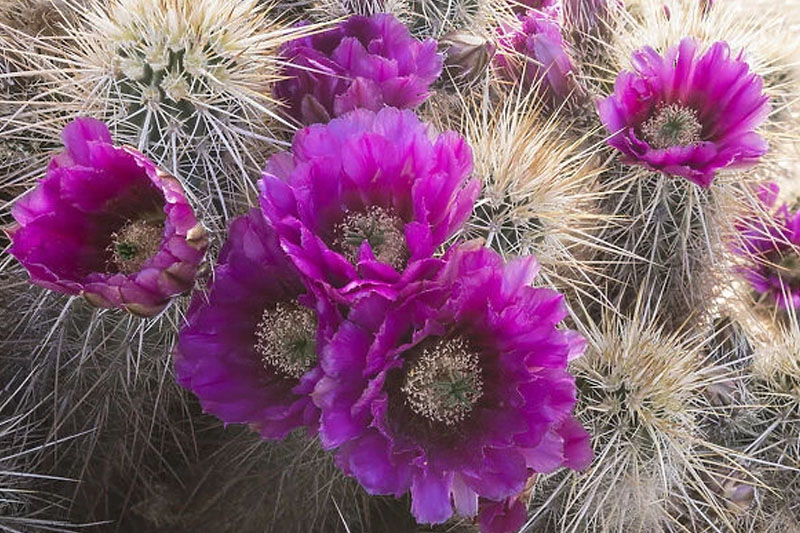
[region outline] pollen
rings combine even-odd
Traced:
[[[162,223],[153,223],[142,219],[129,222],[118,231],[112,235],[112,241],[108,248],[111,255],[111,260],[120,272],[128,275],[139,271],[147,260],[157,253],[163,238],[164,227]]]
[[[273,307],[265,310],[256,329],[257,342],[255,346],[256,351],[262,358],[262,363],[268,371],[275,371],[289,379],[298,379],[315,365],[317,361],[316,345],[317,325],[316,313],[312,310],[293,302],[280,302]]]
[[[665,149],[675,146],[685,146],[699,142],[701,138],[702,126],[699,121],[696,110],[676,104],[671,104],[661,108],[656,114],[642,125],[642,132],[645,138],[654,148]]]
[[[410,366],[401,389],[411,410],[430,421],[453,426],[465,420],[471,413],[476,403],[483,395],[483,383],[478,352],[473,349],[468,341],[461,337],[442,339],[423,348],[419,356]]]
[[[378,206],[373,206],[365,211],[356,211],[348,212],[340,224],[336,227],[334,247],[338,250],[354,264],[358,261],[358,253],[361,246],[365,241],[369,244],[375,256],[380,261],[388,264],[399,271],[405,266],[409,255],[405,238],[403,220],[389,211]]]

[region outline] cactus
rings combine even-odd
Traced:
[[[329,20],[333,17],[346,17],[352,15],[362,15],[369,16],[378,13],[390,13],[397,16],[405,12],[408,0],[311,0],[311,4],[308,7],[310,16],[317,20]]]
[[[483,192],[458,239],[480,239],[507,260],[533,253],[542,269],[538,283],[566,292],[570,326],[581,329],[589,341],[585,355],[569,363],[577,379],[578,417],[592,434],[596,461],[583,473],[559,471],[530,480],[523,498],[530,507],[525,531],[795,533],[800,516],[799,364],[800,332],[795,312],[757,305],[738,270],[746,259],[735,253],[742,224],[766,224],[769,215],[754,191],[763,181],[779,181],[789,204],[797,194],[797,48],[789,16],[766,0],[752,2],[676,0],[564,1],[558,20],[573,67],[577,103],[543,102],[542,96],[499,76],[492,54],[498,43],[497,27],[514,18],[513,1],[490,0],[0,0],[0,224],[8,223],[11,204],[43,174],[63,123],[81,113],[108,121],[116,142],[136,146],[181,180],[219,249],[228,219],[257,202],[256,176],[271,152],[289,142],[293,126],[282,122],[270,90],[282,65],[277,51],[284,42],[337,23],[339,17],[388,11],[407,24],[418,38],[438,38],[447,68],[431,98],[418,111],[438,130],[452,129],[467,137]],[[110,521],[119,531],[476,531],[474,517],[420,529],[409,515],[409,499],[371,496],[339,471],[317,440],[297,433],[280,443],[263,442],[244,428],[226,427],[204,414],[194,398],[173,382],[171,348],[189,298],[181,298],[160,317],[139,321],[29,286],[27,277],[8,255],[0,260],[0,501],[0,528],[12,531],[79,530],[84,523]],[[610,148],[593,100],[610,94],[616,74],[631,67],[630,53],[650,44],[660,53],[688,34],[704,49],[723,39],[761,76],[773,110],[760,132],[771,149],[755,168],[722,170],[708,189],[627,163]],[[291,24],[303,17],[313,23],[296,29]]]
[[[271,83],[278,79],[280,63],[276,53],[283,42],[317,29],[313,26],[289,30],[274,11],[255,0],[218,2],[210,0],[116,0],[109,2],[74,3],[64,20],[77,19],[59,42],[42,41],[43,52],[26,54],[45,83],[41,112],[52,114],[51,121],[62,115],[90,115],[107,121],[119,143],[132,145],[183,180],[199,203],[226,219],[236,213],[235,204],[255,201],[254,173],[261,169],[263,153],[280,140],[282,125],[276,113],[277,103],[270,97]]]
[[[756,484],[757,496],[740,521],[742,531],[773,533],[793,532],[800,521],[800,500],[797,496],[800,480],[797,469],[800,465],[800,445],[797,418],[800,407],[800,331],[795,313],[790,311],[787,322],[776,326],[769,319],[750,324],[747,330],[753,341],[752,353],[737,372],[736,386],[738,390],[732,401],[728,412],[719,423],[727,425],[730,445],[752,458],[748,465],[760,478]]]
[[[535,499],[534,514],[547,531],[623,531],[627,532],[682,531],[679,522],[693,521],[697,524],[713,524],[715,519],[730,523],[731,519],[713,488],[714,468],[723,464],[731,471],[750,479],[735,462],[733,453],[710,443],[702,430],[701,417],[715,409],[703,392],[711,385],[724,383],[730,372],[704,356],[710,341],[690,332],[667,332],[651,323],[652,317],[660,312],[658,306],[648,307],[646,295],[641,294],[635,319],[607,316],[603,322],[589,326],[587,352],[573,363],[578,389],[580,419],[593,436],[593,445],[597,459],[585,473],[555,474],[545,481]],[[717,455],[709,457],[708,449],[713,449]]]
[[[451,30],[476,29],[483,15],[490,4],[487,0],[310,0],[309,13],[314,20],[330,20],[331,16],[338,17],[346,17],[352,15],[370,15],[381,12],[391,13],[397,18],[407,24],[414,36],[421,39],[432,38],[439,39]]]
[[[473,28],[485,11],[486,0],[409,0],[408,15],[410,20],[409,25],[413,33],[420,37],[432,37],[438,39],[450,31]]]
[[[622,173],[610,179],[629,180],[619,192],[606,198],[607,212],[617,217],[617,221],[606,226],[601,233],[602,238],[617,249],[627,253],[604,253],[607,261],[605,294],[625,313],[635,307],[638,292],[643,286],[654,300],[663,300],[662,313],[658,320],[678,327],[691,316],[696,319],[702,317],[730,281],[731,240],[736,234],[737,213],[745,212],[747,205],[757,205],[757,199],[734,176],[714,184],[710,190],[703,190],[684,180],[678,180],[659,174],[616,167],[609,174]]]
[[[598,208],[605,194],[596,188],[596,179],[601,169],[597,146],[585,146],[586,139],[572,138],[569,126],[554,118],[546,119],[544,103],[531,92],[518,88],[497,106],[489,106],[483,96],[466,97],[459,105],[465,108],[460,120],[456,118],[437,124],[438,129],[453,129],[463,132],[473,150],[475,174],[483,180],[482,192],[460,238],[483,239],[486,245],[508,258],[532,254],[536,257],[548,282],[560,286],[568,286],[579,292],[592,283],[588,274],[595,267],[586,260],[594,248],[604,249],[604,244],[593,235],[595,229],[608,221]],[[441,118],[443,114],[437,113],[433,118]]]

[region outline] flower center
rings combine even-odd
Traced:
[[[416,413],[432,421],[452,426],[464,420],[471,412],[475,404],[483,396],[483,383],[478,354],[463,337],[441,339],[423,349],[417,359],[413,362],[406,375],[402,390],[411,409]]]
[[[702,129],[695,110],[676,104],[671,104],[661,108],[658,113],[643,124],[642,129],[645,138],[650,145],[659,149],[666,149],[673,146],[681,146],[693,144],[699,142]]]
[[[398,270],[402,269],[408,259],[408,255],[402,219],[379,206],[373,206],[363,212],[359,211],[348,212],[342,221],[335,229],[335,247],[354,264],[358,262],[358,251],[364,241],[368,242],[376,258]]]
[[[143,220],[135,220],[127,223],[118,231],[112,234],[112,240],[108,250],[111,254],[113,264],[118,268],[119,272],[129,275],[140,270],[146,261],[157,253],[163,239],[164,227],[162,222],[155,223]]]
[[[256,336],[258,340],[255,346],[256,351],[262,356],[262,364],[269,370],[275,370],[287,377],[298,379],[317,363],[316,345],[317,321],[314,311],[294,302],[279,302],[275,307],[265,310],[256,328]]]

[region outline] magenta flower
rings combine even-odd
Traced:
[[[757,293],[766,295],[782,309],[790,307],[800,310],[800,211],[792,213],[786,203],[775,209],[779,190],[777,185],[771,183],[759,189],[759,196],[766,208],[775,208],[773,212],[774,219],[769,223],[758,219],[743,223],[738,226],[743,242],[735,251],[747,259],[748,265],[741,268],[741,272]]]
[[[43,179],[14,205],[12,212],[17,224],[8,231],[14,244],[10,251],[28,271],[33,283],[66,294],[81,294],[92,304],[100,307],[121,308],[140,316],[154,316],[165,308],[172,297],[190,290],[207,245],[206,232],[198,223],[178,181],[160,170],[142,154],[130,148],[114,146],[108,128],[96,119],[81,118],[67,125],[61,134],[66,150],[53,158]]]
[[[180,333],[175,356],[175,368],[178,382],[197,395],[204,410],[218,417],[226,423],[247,423],[265,438],[283,438],[293,429],[304,425],[312,435],[318,426],[318,412],[309,395],[322,373],[317,363],[317,355],[339,323],[339,316],[335,306],[306,286],[280,249],[275,233],[257,208],[233,221],[208,294],[196,293],[186,317],[187,322]]]
[[[464,139],[451,131],[437,136],[410,111],[386,108],[378,112],[359,110],[324,125],[313,125],[297,132],[291,153],[280,153],[271,158],[263,175],[261,201],[263,211],[275,227],[283,248],[302,274],[341,295],[369,284],[390,286],[419,275],[427,266],[426,260],[467,220],[479,190],[479,182],[469,179],[472,169],[472,153]]]
[[[275,96],[288,104],[288,113],[298,121],[307,124],[326,122],[349,111],[360,108],[376,111],[385,106],[412,108],[421,103],[428,95],[428,88],[440,75],[444,59],[437,52],[437,43],[433,40],[418,41],[411,36],[409,30],[390,14],[380,13],[370,17],[352,16],[334,29],[292,41],[282,47],[281,54],[286,60],[285,79],[275,85]]]
[[[554,7],[540,10],[531,9],[525,14],[518,15],[520,27],[501,26],[498,30],[500,34],[499,49],[494,59],[501,75],[509,80],[523,83],[530,87],[540,83],[543,89],[549,88],[551,96],[561,100],[570,94],[576,87],[573,75],[573,66],[567,51],[567,46],[562,35],[562,28],[558,18],[558,12]]]
[[[478,520],[481,533],[517,533],[525,523],[526,515],[525,507],[519,498],[514,497],[499,501],[495,501],[481,502]]]
[[[754,164],[767,150],[767,143],[754,131],[769,114],[768,98],[762,91],[762,80],[751,71],[742,57],[732,58],[727,43],[717,42],[701,56],[697,51],[697,44],[690,38],[684,38],[678,47],[671,47],[662,58],[650,46],[633,54],[634,72],[621,71],[616,81],[614,93],[598,103],[599,114],[611,136],[608,142],[624,154],[626,162],[641,165],[672,175],[681,176],[703,187],[709,187],[718,169]]]
[[[538,269],[533,257],[519,259],[504,266],[501,258],[491,250],[466,246],[448,252],[435,279],[410,286],[394,302],[374,294],[360,300],[320,357],[324,375],[312,395],[321,409],[320,437],[324,446],[338,449],[336,462],[344,472],[355,477],[369,493],[399,495],[411,490],[411,512],[419,522],[441,523],[453,515],[453,505],[460,515],[476,515],[479,497],[500,502],[521,492],[530,472],[549,472],[561,466],[583,468],[592,460],[589,438],[570,414],[576,400],[574,378],[566,371],[567,361],[581,353],[585,341],[575,332],[556,327],[567,316],[562,296],[552,290],[529,287]]]

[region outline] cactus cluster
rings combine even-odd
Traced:
[[[692,520],[700,527],[709,527],[735,519],[726,509],[724,495],[716,490],[721,475],[716,470],[719,466],[752,480],[741,467],[737,468],[734,453],[714,444],[706,433],[702,423],[705,417],[712,416],[716,409],[707,392],[730,379],[731,371],[708,357],[708,347],[714,340],[684,331],[670,332],[652,322],[652,316],[660,311],[657,307],[647,308],[647,294],[641,293],[635,318],[610,318],[591,332],[586,355],[574,363],[579,397],[579,415],[594,436],[594,452],[603,458],[583,473],[557,474],[546,481],[534,499],[536,514],[547,531],[681,531],[683,521]]]
[[[278,117],[279,103],[271,95],[271,84],[279,79],[280,61],[278,50],[281,44],[316,28],[291,29],[274,6],[262,5],[257,1],[231,2],[172,0],[115,0],[111,2],[74,2],[57,11],[68,31],[56,40],[40,38],[39,51],[23,53],[40,71],[44,93],[38,107],[46,120],[55,121],[76,115],[89,115],[106,120],[119,141],[139,149],[185,182],[192,195],[214,200],[206,206],[224,221],[236,211],[235,204],[254,197],[253,173],[259,171],[259,155],[281,136],[281,130],[289,127]]]
[[[432,532],[797,533],[800,529],[800,308],[771,294],[800,292],[795,270],[800,249],[791,240],[800,193],[798,0],[779,6],[768,0],[166,0],[0,0],[0,222],[3,248],[14,251],[16,225],[28,223],[38,202],[20,199],[63,163],[61,129],[77,117],[93,117],[107,123],[115,150],[152,162],[154,175],[181,190],[210,243],[190,291],[175,290],[164,312],[145,319],[91,306],[84,288],[63,296],[33,284],[42,270],[0,255],[0,530],[25,532],[86,530],[228,532]],[[378,162],[401,143],[400,135],[381,124],[344,142],[368,115],[313,113],[343,95],[373,114],[412,84],[415,91],[400,121],[420,119],[412,145],[430,156],[396,168],[401,177],[426,165],[434,184],[459,176],[480,181],[480,190],[465,223],[431,244],[430,266],[446,260],[452,243],[489,248],[507,265],[501,286],[532,285],[540,292],[524,305],[565,306],[559,335],[576,329],[586,341],[585,353],[569,361],[575,417],[590,435],[595,460],[582,472],[561,469],[529,477],[510,498],[492,502],[459,478],[450,499],[462,515],[432,526],[415,523],[413,498],[371,495],[355,445],[335,459],[324,442],[296,431],[277,443],[212,417],[213,408],[174,382],[178,333],[222,277],[220,268],[249,270],[265,246],[252,229],[242,230],[239,256],[226,243],[233,218],[268,201],[283,248],[309,272],[339,254],[348,283],[323,287],[339,314],[363,291],[382,289],[370,304],[409,289],[358,277],[377,272],[391,280],[410,260],[405,237],[420,228],[400,225],[394,208],[443,226],[454,209],[428,213],[425,202],[352,212],[353,197],[341,194],[343,206],[311,209],[310,190],[331,184],[317,177],[340,170],[377,183],[387,177]],[[446,361],[424,344],[421,359],[385,373],[413,370],[399,390],[408,411],[456,426],[470,413],[435,403],[447,373],[469,376],[465,406],[479,405],[496,375],[475,374],[477,351]],[[716,109],[751,98],[756,117],[723,143],[711,138],[730,116],[702,112],[701,61],[708,52],[716,80],[741,75],[739,94],[716,98]],[[312,306],[292,314],[281,302],[259,312],[257,355],[260,366],[281,366],[282,331],[311,322]],[[357,23],[331,47],[323,37],[296,48],[309,62],[298,67],[283,45],[333,29],[353,15],[372,16],[388,12],[410,30],[397,38],[398,26],[382,25],[385,35]],[[308,88],[304,78],[285,91],[322,123],[299,127],[275,87],[295,76],[287,65],[325,82]],[[343,207],[327,248],[314,248],[299,222]],[[641,73],[656,64],[677,70],[669,97],[648,105],[656,82]],[[369,224],[390,226],[372,259],[358,236],[375,234]],[[746,273],[754,265],[771,267],[770,290],[755,288]],[[380,326],[369,362],[375,366],[394,324]],[[423,268],[397,282],[436,291]],[[379,418],[381,402],[368,398],[380,438],[396,430]],[[329,400],[331,378],[307,393],[315,406]],[[222,325],[199,325],[206,339],[228,340]],[[522,307],[492,308],[487,316],[510,321]],[[747,252],[757,239],[774,243],[780,254]],[[294,378],[304,375],[316,360],[286,363]],[[406,451],[393,440],[392,468],[403,463]],[[727,157],[714,157],[736,143],[745,147]],[[483,282],[487,266],[463,284]],[[685,154],[705,141],[708,153]],[[223,365],[205,371],[225,377]],[[292,195],[280,188],[294,178]],[[531,363],[519,373],[543,370]]]

